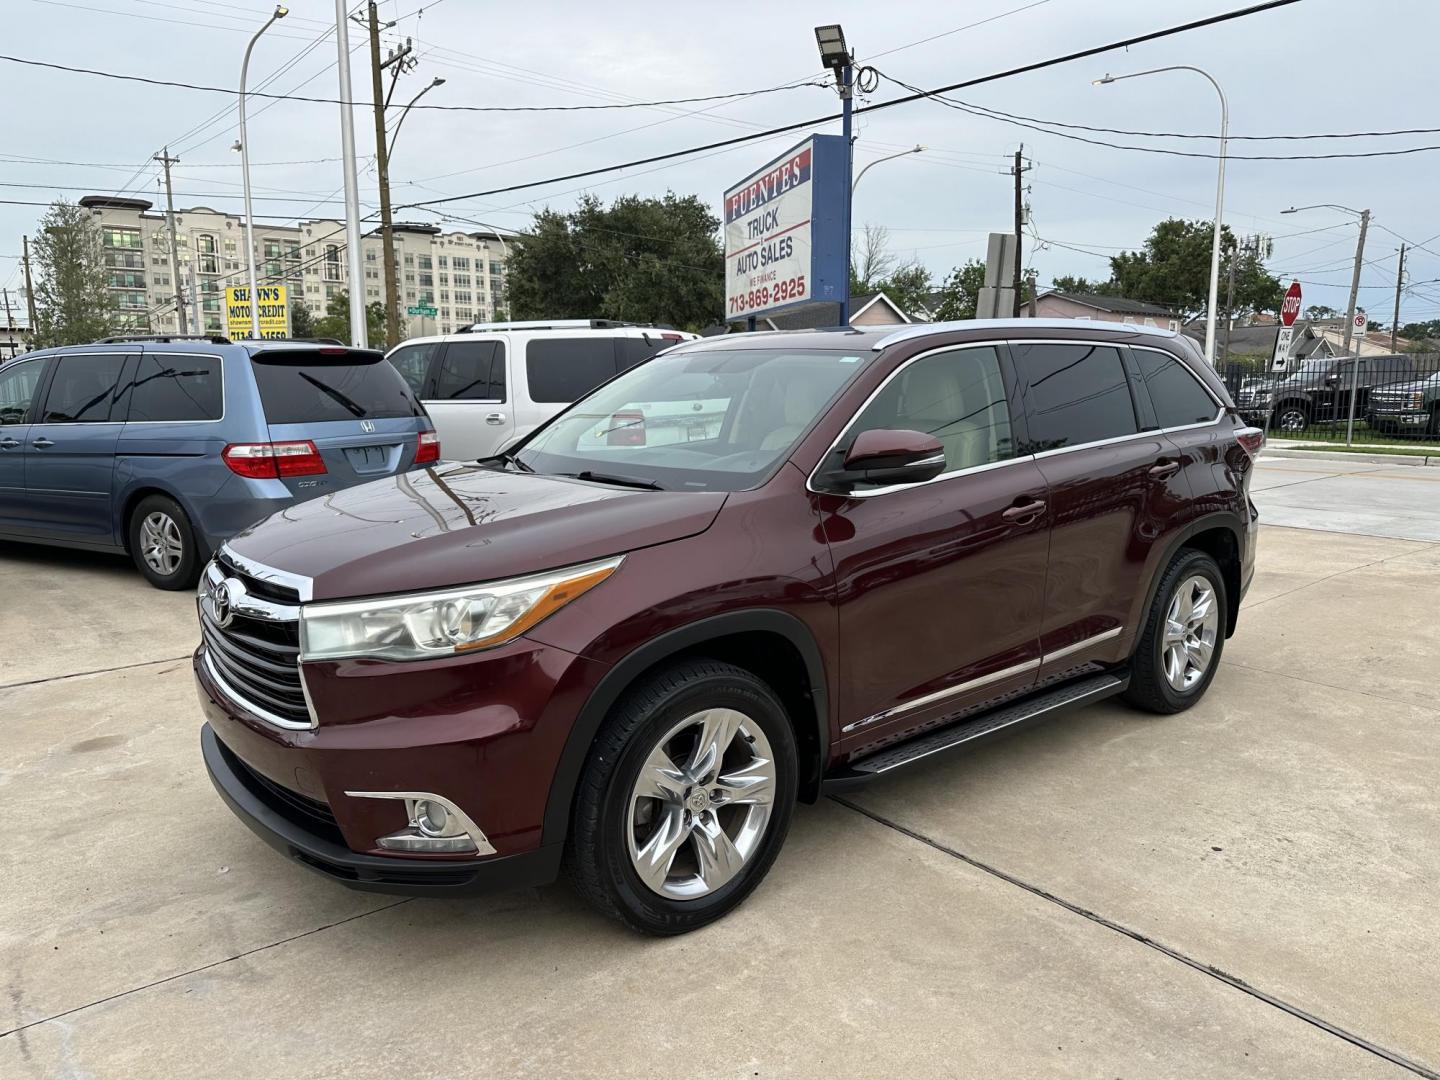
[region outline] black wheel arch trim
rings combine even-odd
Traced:
[[[1162,557],[1158,562],[1147,588],[1145,602],[1141,608],[1139,618],[1141,622],[1148,617],[1161,581],[1166,571],[1180,550],[1197,535],[1222,527],[1227,528],[1232,532],[1241,561],[1242,573],[1247,529],[1244,519],[1232,512],[1221,511],[1205,515],[1183,526],[1167,543]],[[1229,597],[1227,588],[1227,619],[1226,634],[1227,638],[1233,634],[1236,621],[1232,613],[1239,608],[1240,596]]]
[[[830,739],[829,701],[822,654],[810,628],[801,619],[783,610],[763,608],[728,612],[672,628],[638,646],[609,669],[578,713],[553,774],[542,827],[542,845],[560,844],[568,834],[574,795],[588,754],[610,709],[643,672],[668,659],[716,639],[746,632],[777,633],[795,647],[807,669],[809,689],[814,706],[818,753],[815,765],[815,794],[828,758]],[[802,770],[802,797],[806,797],[806,771]]]

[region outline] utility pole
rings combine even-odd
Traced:
[[[1023,175],[1027,168],[1023,163],[1023,143],[1016,152],[1012,171],[1015,178],[1014,209],[1014,226],[1015,246],[1012,284],[1013,298],[1013,317],[1018,318],[1022,315],[1023,294],[1021,286],[1022,278],[1022,234],[1025,215],[1023,196]]]
[[[412,49],[409,41],[399,52],[394,52],[382,63],[380,56],[380,25],[377,2],[370,0],[368,7],[368,23],[377,165],[380,205],[383,272],[384,280],[387,347],[393,347],[399,343],[399,293],[389,181],[389,154],[385,120],[388,97],[382,93],[383,69],[396,64],[391,90]]]
[[[1359,235],[1356,253],[1342,346],[1343,352],[1348,355],[1351,349],[1359,286],[1363,262],[1364,247],[1370,216],[1370,209],[1361,210]]]
[[[1397,337],[1400,314],[1401,296],[1404,278],[1406,247],[1402,242],[1399,252],[1399,263],[1397,273],[1395,296],[1394,312],[1390,337],[1390,352],[1395,354],[1397,347]]]
[[[27,302],[27,313],[32,341],[38,325],[34,295],[28,246],[28,236],[22,236],[22,259]]]
[[[180,159],[169,157],[167,145],[160,155],[152,155],[152,159],[161,163],[164,170],[165,186],[167,202],[167,227],[169,234],[169,249],[170,267],[177,310],[179,332],[182,336],[188,332],[182,285],[179,272],[178,235],[175,218],[170,168],[174,164],[179,163]]]

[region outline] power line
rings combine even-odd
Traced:
[[[9,164],[50,165],[112,169],[129,171],[132,167],[123,163],[72,161],[28,156],[0,155],[0,162]],[[338,157],[284,161],[258,162],[250,162],[250,168],[306,165],[330,163],[342,160]],[[200,168],[240,168],[241,162],[229,162],[201,163],[186,163],[181,171]]]
[[[495,106],[419,104],[410,107],[415,110],[492,113],[564,112],[627,109],[740,99],[806,87],[828,88],[830,84],[824,81],[808,81],[800,83],[762,89],[721,94],[640,102],[624,102],[608,104],[540,106]],[[238,89],[158,79],[36,60],[0,54],[0,60],[19,64],[163,87],[176,88],[238,96]],[[373,108],[373,102],[355,101],[290,94],[275,94],[257,90],[247,90],[246,97]],[[1298,0],[1279,0],[1288,4]],[[35,0],[50,3],[57,0]]]

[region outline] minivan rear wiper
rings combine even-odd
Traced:
[[[367,411],[342,392],[303,371],[298,371],[299,377],[310,383],[358,418],[362,418],[367,415]]]
[[[657,491],[666,490],[663,486],[653,481],[644,478],[598,472],[591,470],[584,470],[576,473],[559,473],[554,475],[565,476],[587,481],[605,483]]]

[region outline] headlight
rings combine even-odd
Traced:
[[[365,657],[408,660],[442,657],[507,643],[604,580],[623,562],[623,556],[546,573],[487,584],[395,597],[303,605],[301,612],[301,660]]]
[[[1410,407],[1413,409],[1420,409],[1424,407],[1424,393],[1420,391],[1415,391],[1410,396]]]

